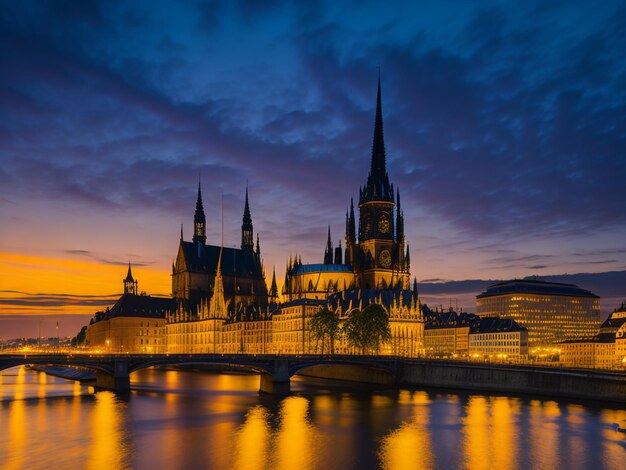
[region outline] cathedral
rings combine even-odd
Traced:
[[[322,264],[303,264],[299,258],[289,260],[287,266],[283,294],[289,300],[304,298],[324,298],[336,291],[357,289],[364,290],[410,290],[410,259],[408,246],[405,247],[404,220],[400,202],[400,193],[390,182],[386,167],[386,156],[383,129],[381,90],[379,81],[370,168],[366,183],[359,191],[358,209],[359,213],[358,228],[358,238],[354,204],[352,199],[346,213],[345,230],[345,253],[339,242],[337,247],[333,248],[330,227]]]
[[[390,182],[387,170],[383,126],[381,88],[379,79],[370,166],[366,182],[359,190],[357,223],[353,199],[346,211],[344,248],[340,243],[333,247],[330,226],[322,263],[304,264],[299,256],[290,258],[287,264],[282,294],[280,299],[274,270],[269,290],[267,286],[258,235],[255,240],[247,187],[242,219],[240,249],[207,243],[206,224],[201,188],[199,182],[194,217],[194,232],[191,241],[186,241],[181,230],[176,259],[172,266],[172,304],[159,310],[152,322],[159,321],[155,334],[163,334],[166,351],[170,353],[203,353],[306,354],[320,352],[310,329],[311,318],[321,308],[330,308],[343,322],[356,309],[360,310],[373,302],[382,305],[389,315],[391,341],[383,347],[382,353],[410,356],[423,354],[424,322],[416,284],[410,285],[410,259],[404,233],[404,221],[399,192]],[[124,282],[125,296],[136,297],[137,286],[128,269],[129,273]],[[146,350],[141,336],[151,331],[141,329],[147,318],[139,319],[138,352]],[[338,340],[335,350],[340,353],[355,353],[344,340]]]
[[[231,248],[207,243],[206,230],[206,219],[203,206],[201,188],[199,183],[194,219],[194,234],[191,241],[184,241],[182,228],[176,260],[172,267],[172,295],[178,302],[180,311],[191,318],[198,316],[199,308],[208,302],[215,292],[216,278],[221,277],[225,302],[229,306],[228,317],[239,317],[245,319],[255,316],[273,301],[277,300],[270,297],[266,284],[260,249],[260,242],[258,234],[254,245],[254,233],[249,202],[248,188],[246,189],[241,231],[241,248]]]

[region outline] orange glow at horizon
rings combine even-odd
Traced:
[[[112,305],[122,291],[122,279],[126,276],[127,267],[90,261],[27,255],[2,252],[0,256],[0,314],[82,314],[93,313],[103,307],[81,304],[87,298],[94,297],[90,300],[111,300]],[[152,295],[169,295],[171,291],[171,282],[169,273],[152,268],[132,266],[133,275],[139,282],[139,290]],[[69,296],[57,305],[48,305],[46,301],[32,296],[46,294],[54,296]],[[12,305],[10,299],[25,303],[22,305]]]

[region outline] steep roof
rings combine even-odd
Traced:
[[[167,311],[173,312],[176,307],[176,301],[171,298],[166,298],[154,297],[146,295],[123,294],[111,309],[105,312],[104,319],[109,319],[117,317],[139,317],[164,319]]]
[[[134,282],[134,279],[132,275],[131,266],[129,261],[127,275],[125,279],[124,278],[124,282]]]
[[[221,272],[223,277],[231,277],[259,279],[263,277],[262,270],[253,251],[224,247],[223,249],[221,263]],[[222,247],[218,246],[201,244],[190,242],[182,241],[181,244],[186,265],[188,270],[194,272],[215,275]]]
[[[509,332],[516,332],[527,331],[527,328],[519,324],[513,319],[494,317],[483,317],[478,320],[471,331],[473,333],[486,333]]]

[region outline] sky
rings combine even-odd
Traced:
[[[67,332],[118,295],[130,260],[142,291],[166,296],[171,290],[170,272],[183,223],[185,239],[191,239],[198,177],[202,182],[209,243],[219,244],[223,194],[225,245],[239,246],[245,187],[249,186],[251,213],[269,278],[274,265],[280,283],[289,254],[301,254],[303,262],[321,262],[329,223],[335,245],[343,237],[346,208],[368,175],[373,130],[377,80],[380,69],[389,180],[401,190],[413,275],[421,283],[626,270],[626,5],[620,1],[272,2],[62,1],[0,2],[0,338],[29,332],[43,321],[50,335],[59,317]]]

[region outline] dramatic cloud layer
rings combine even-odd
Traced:
[[[626,90],[626,8],[622,2],[554,2],[435,2],[417,7],[413,2],[189,2],[185,7],[176,2],[0,2],[0,239],[2,251],[123,265],[129,260],[167,272],[176,247],[181,222],[189,239],[198,173],[202,176],[210,242],[219,243],[220,200],[223,191],[226,244],[238,245],[244,187],[249,184],[255,230],[259,231],[266,266],[276,265],[279,278],[289,253],[301,252],[304,261],[318,262],[323,252],[326,226],[331,223],[334,239],[342,238],[345,208],[367,176],[373,124],[377,65],[381,68],[389,174],[402,193],[415,276],[419,279],[507,278],[518,275],[626,270]]]

